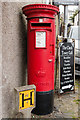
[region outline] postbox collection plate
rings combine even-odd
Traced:
[[[34,47],[39,48],[46,48],[46,32],[44,31],[36,31],[36,46]]]
[[[19,92],[19,110],[22,110],[30,107],[34,107],[34,89],[30,89],[32,90],[28,90]]]

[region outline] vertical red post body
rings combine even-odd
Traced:
[[[53,99],[54,81],[54,72],[55,54],[55,20],[55,16],[58,12],[59,11],[58,7],[52,6],[54,5],[38,4],[31,4],[33,5],[28,5],[24,7],[23,8],[23,12],[27,17],[28,22],[27,33],[27,53],[28,77],[28,84],[35,84],[36,86],[36,96],[37,98],[36,103],[36,107],[33,111],[34,113],[39,114],[48,114],[52,112],[53,110]]]

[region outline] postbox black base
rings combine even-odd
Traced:
[[[33,114],[40,115],[45,115],[49,114],[53,112],[53,108],[54,98],[53,94],[54,94],[53,90],[46,92],[36,92],[36,109],[35,107],[32,111]]]

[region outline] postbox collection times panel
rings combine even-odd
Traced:
[[[46,48],[46,31],[36,31],[35,36],[35,48]]]

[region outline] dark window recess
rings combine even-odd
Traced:
[[[75,64],[75,69],[79,71],[80,71],[80,65],[79,64]]]
[[[44,26],[45,27],[51,27],[51,23],[31,23],[31,26],[35,27],[39,26],[38,27]]]

